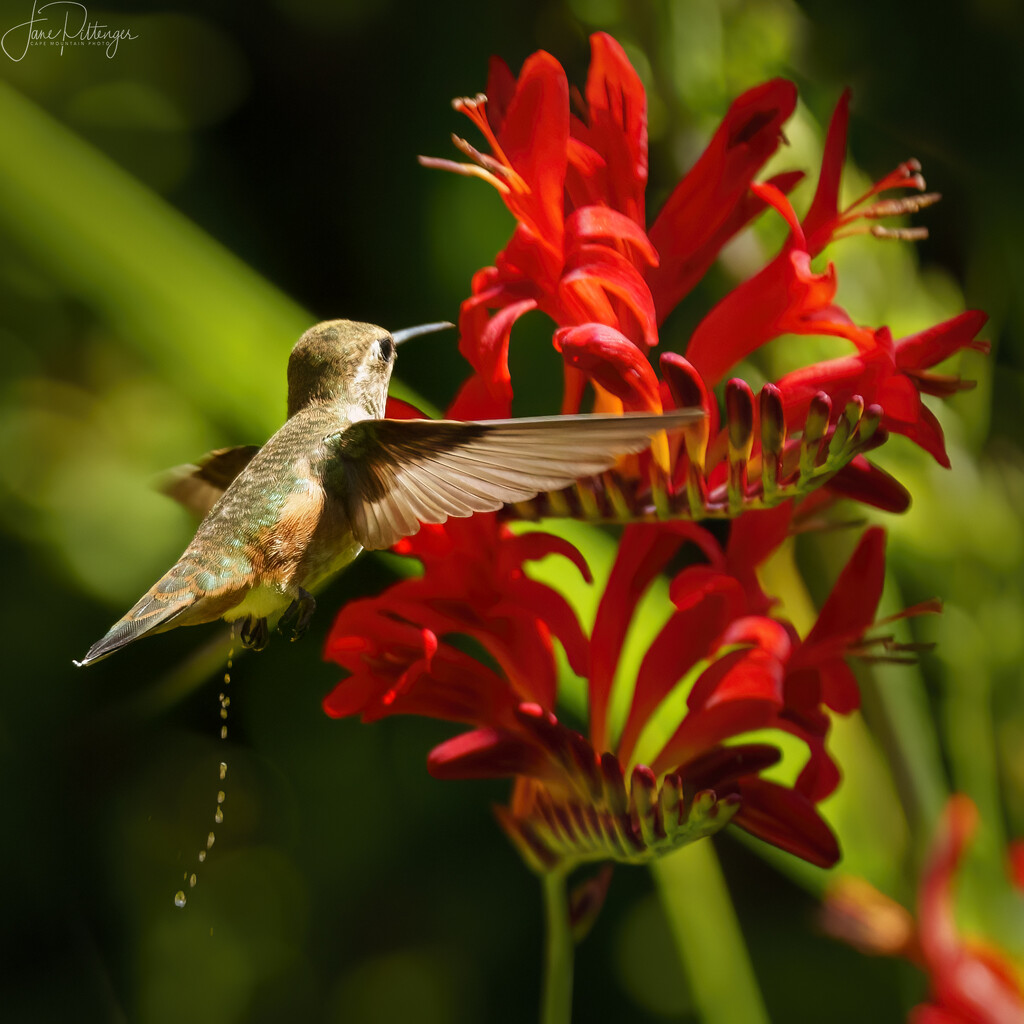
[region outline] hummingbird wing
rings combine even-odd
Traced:
[[[442,523],[450,516],[465,517],[568,486],[579,478],[608,470],[619,456],[644,450],[659,431],[676,429],[704,415],[699,409],[656,414],[562,416],[476,422],[373,419],[360,421],[328,439],[334,465],[325,476],[327,486],[342,497],[354,535],[367,550],[389,548],[402,537],[416,533],[422,523]]]
[[[184,464],[167,471],[158,483],[158,490],[177,501],[200,519],[205,516],[233,481],[249,463],[259,450],[261,446],[247,445],[214,450],[203,456],[197,464]]]

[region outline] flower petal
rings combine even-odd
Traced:
[[[758,778],[743,782],[741,790],[743,803],[733,822],[753,835],[820,867],[832,867],[840,858],[840,850],[835,836],[816,810],[814,804],[800,794],[780,785]]]
[[[728,220],[738,201],[745,195],[754,176],[777,148],[781,138],[781,127],[795,109],[797,95],[794,84],[782,79],[776,79],[747,91],[734,102],[702,155],[669,197],[650,230],[650,237],[660,256],[660,266],[647,274],[660,322],[692,286],[692,275],[683,271],[713,237],[722,238],[722,224]]]
[[[614,328],[598,323],[589,323],[576,327],[559,329],[555,335],[555,345],[561,352],[568,365],[582,372],[621,401],[627,410],[661,412],[660,387],[654,371],[645,355],[636,345]]]

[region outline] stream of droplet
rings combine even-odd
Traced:
[[[226,742],[228,733],[227,723],[230,700],[228,693],[233,665],[235,626],[232,622],[231,629],[231,641],[223,680],[224,688],[218,695],[222,723],[220,733],[221,740]],[[214,821],[219,826],[224,821],[223,806],[227,794],[221,788],[217,793]],[[209,851],[217,840],[213,830],[208,833],[205,849],[198,851],[197,859],[200,864],[205,862]],[[174,905],[179,908],[185,908],[187,901],[185,889],[179,889],[174,896]],[[185,871],[185,880],[189,888],[194,888],[197,882],[197,874]],[[219,781],[226,780],[228,768],[226,760],[219,763]]]

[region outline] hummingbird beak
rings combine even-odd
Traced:
[[[421,335],[435,332],[455,327],[455,325],[446,321],[440,321],[421,325],[392,332],[392,338],[396,346],[403,343],[411,338]]]

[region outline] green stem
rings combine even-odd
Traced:
[[[712,844],[704,839],[656,860],[650,865],[689,983],[692,996],[702,1024],[768,1024],[768,1017],[729,893]]]
[[[567,1024],[571,1021],[573,972],[573,941],[570,928],[565,873],[556,871],[545,874],[542,878],[545,904],[546,936],[543,989],[541,1004],[541,1024]]]

